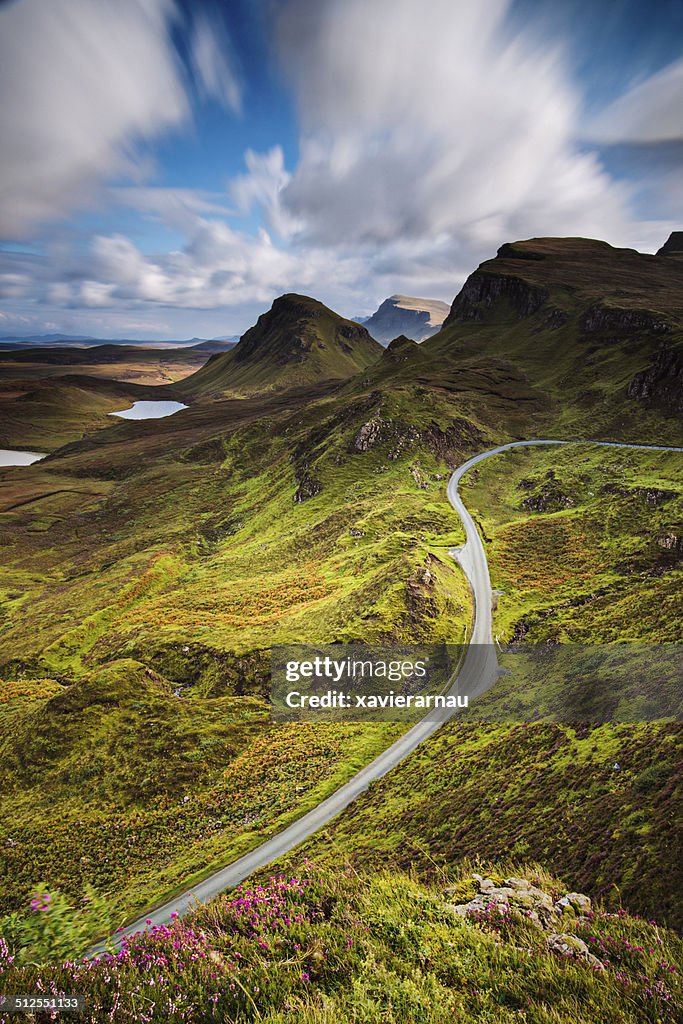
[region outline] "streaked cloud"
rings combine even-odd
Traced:
[[[649,202],[649,217],[637,211],[645,189],[607,169],[603,149],[616,141],[642,147],[682,138],[683,62],[637,83],[586,127],[586,100],[567,53],[537,25],[529,29],[510,19],[510,0],[281,0],[273,44],[299,119],[298,148],[276,137],[244,152],[244,169],[227,180],[224,192],[192,187],[161,187],[150,170],[151,142],[191,123],[193,104],[209,96],[234,114],[243,110],[240,70],[216,6],[193,5],[183,62],[172,40],[184,15],[172,0],[24,0],[1,12],[0,87],[14,98],[0,113],[3,141],[0,162],[6,197],[0,201],[0,234],[19,237],[94,195],[110,214],[109,224],[93,226],[84,240],[78,222],[65,223],[35,252],[0,253],[0,292],[5,316],[58,318],[64,329],[133,323],[168,334],[167,323],[195,324],[186,334],[241,331],[280,291],[309,291],[348,315],[368,312],[393,291],[451,299],[468,272],[506,240],[534,235],[583,234],[648,250],[658,247],[670,228],[654,218],[680,206],[678,163],[642,175],[662,203]],[[226,171],[218,167],[214,181],[225,181]],[[249,127],[248,103],[239,123]]]
[[[586,133],[595,140],[610,143],[630,142],[635,143],[660,143],[683,139],[683,59],[674,62],[653,75],[635,84],[597,117]]]
[[[180,15],[173,0],[23,0],[0,11],[0,92],[5,99],[0,110],[0,177],[3,183],[0,201],[0,237],[23,237],[39,224],[91,199],[99,183],[125,174],[134,181],[150,171],[149,153],[140,145],[184,124],[190,117],[189,83],[172,40],[172,29]],[[237,110],[241,94],[227,47],[205,17],[198,18],[192,33],[192,64],[199,87]]]
[[[280,18],[279,47],[284,69],[296,92],[301,121],[301,159],[281,197],[285,208],[304,222],[306,237],[324,244],[386,245],[397,239],[438,238],[444,231],[474,250],[517,234],[592,234],[623,238],[628,220],[628,193],[607,176],[595,155],[579,150],[580,96],[572,82],[561,49],[522,31],[510,36],[507,0],[481,0],[477,4],[437,0],[417,5],[413,0],[326,0],[290,0]]]

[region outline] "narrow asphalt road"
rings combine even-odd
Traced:
[[[245,855],[132,922],[125,929],[129,935],[154,925],[167,924],[173,915],[183,915],[194,903],[208,901],[223,891],[234,887],[255,872],[289,852],[335,817],[367,789],[370,783],[381,778],[400,763],[457,711],[444,709],[428,714],[330,796],[286,828]],[[459,562],[470,584],[474,600],[474,624],[465,656],[448,692],[455,695],[468,694],[471,699],[487,691],[497,678],[498,666],[492,635],[492,591],[485,549],[475,523],[459,495],[458,485],[463,476],[480,462],[503,452],[517,448],[547,445],[591,444],[617,448],[683,452],[683,448],[594,441],[529,440],[508,443],[476,455],[455,470],[448,483],[448,498],[463,522],[466,538],[465,545],[452,552]],[[89,952],[91,956],[104,950],[102,943]],[[118,945],[118,937],[112,941]]]

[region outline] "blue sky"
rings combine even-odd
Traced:
[[[311,293],[347,316],[367,314],[394,291],[451,301],[467,274],[506,240],[544,234],[582,234],[653,252],[683,220],[683,1],[505,0],[119,0],[13,0],[0,4],[0,138],[0,335],[59,332],[108,337],[177,338],[239,334],[284,290]]]

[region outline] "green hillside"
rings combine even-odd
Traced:
[[[65,374],[55,379],[25,379],[23,365],[18,377],[0,382],[0,446],[14,449],[31,448],[38,451],[50,452],[84,437],[105,430],[113,423],[110,413],[129,408],[136,399],[161,399],[168,396],[163,388],[102,379],[89,375]]]
[[[271,390],[289,388],[327,380],[341,380],[351,377],[375,361],[382,354],[382,347],[372,339],[364,327],[341,317],[316,300],[303,295],[287,294],[276,299],[268,312],[261,315],[255,325],[246,332],[233,350],[213,356],[203,368],[176,385],[174,389],[179,395],[200,396],[221,394],[244,395]]]
[[[114,422],[31,467],[1,471],[0,674],[13,697],[3,706],[2,910],[18,908],[35,883],[58,884],[74,895],[85,880],[104,890],[115,877],[117,913],[126,914],[253,845],[371,758],[390,738],[391,730],[337,727],[300,737],[312,759],[265,720],[269,647],[282,642],[460,642],[472,619],[471,595],[449,549],[462,542],[462,529],[445,496],[449,472],[471,455],[513,438],[559,436],[682,443],[678,396],[680,260],[634,254],[583,240],[539,240],[504,249],[460,293],[445,329],[419,347],[403,338],[382,351],[358,328],[310,300],[285,295],[237,345],[184,382],[194,397],[189,410],[156,422]],[[653,765],[673,766],[678,732],[652,724],[637,739],[605,725],[576,749],[571,730],[472,726],[450,726],[339,820],[331,845],[365,863],[449,864],[466,857],[543,859],[572,882],[608,896],[593,850],[598,849],[631,907],[676,918],[665,891],[679,790],[675,774],[640,778]],[[680,499],[683,471],[675,456],[579,449],[511,455],[485,464],[465,483],[464,496],[483,526],[499,601],[495,626],[506,636],[611,642],[622,637],[668,642],[680,613]],[[520,789],[499,797],[504,749],[520,767]],[[72,412],[58,404],[41,428],[56,435]],[[611,304],[621,302],[617,322],[585,316],[597,304]],[[72,703],[81,732],[57,741]],[[614,790],[610,758],[632,765]],[[583,795],[589,802],[584,832],[572,832]],[[460,835],[473,805],[481,816],[475,830]],[[424,794],[423,815],[412,818],[415,787]],[[182,815],[169,780],[184,780]],[[631,871],[644,843],[640,890]],[[456,764],[464,801],[449,783]],[[126,867],[110,868],[113,849]],[[108,779],[120,757],[120,782]],[[37,834],[32,806],[43,808]],[[319,788],[305,788],[309,767]],[[539,770],[552,772],[550,794]],[[645,316],[644,302],[664,307]]]
[[[517,436],[529,436],[530,429],[544,428],[548,436],[606,438],[681,443],[683,402],[683,263],[676,257],[647,255],[588,239],[549,238],[502,245],[497,257],[482,264],[467,280],[454,302],[442,330],[424,343],[400,368],[399,375],[446,388],[462,402],[462,408],[477,408],[484,387],[495,393],[497,380],[503,394],[510,385],[519,389]],[[548,415],[532,420],[525,409],[529,386],[543,394]]]
[[[295,855],[292,864],[305,855],[335,863],[348,859],[357,866],[415,868],[427,879],[467,857],[488,862],[533,858],[584,891],[681,929],[683,916],[677,894],[682,886],[683,734],[679,723],[603,724],[589,721],[523,725],[548,710],[549,687],[528,676],[519,679],[502,679],[466,718],[448,724]],[[493,630],[503,638],[534,644],[678,643],[682,609],[683,457],[679,455],[569,446],[565,448],[516,450],[494,457],[464,479],[462,491],[486,538],[493,585],[498,595]],[[630,695],[632,683],[628,675],[619,681],[620,693]]]

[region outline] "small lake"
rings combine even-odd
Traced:
[[[26,451],[14,450],[0,449],[0,467],[21,466],[26,466],[38,461],[46,457],[46,453],[39,453]]]
[[[110,413],[109,415],[127,419],[140,420],[162,418],[173,414],[188,407],[181,403],[173,401],[136,401],[131,408],[120,411]]]

